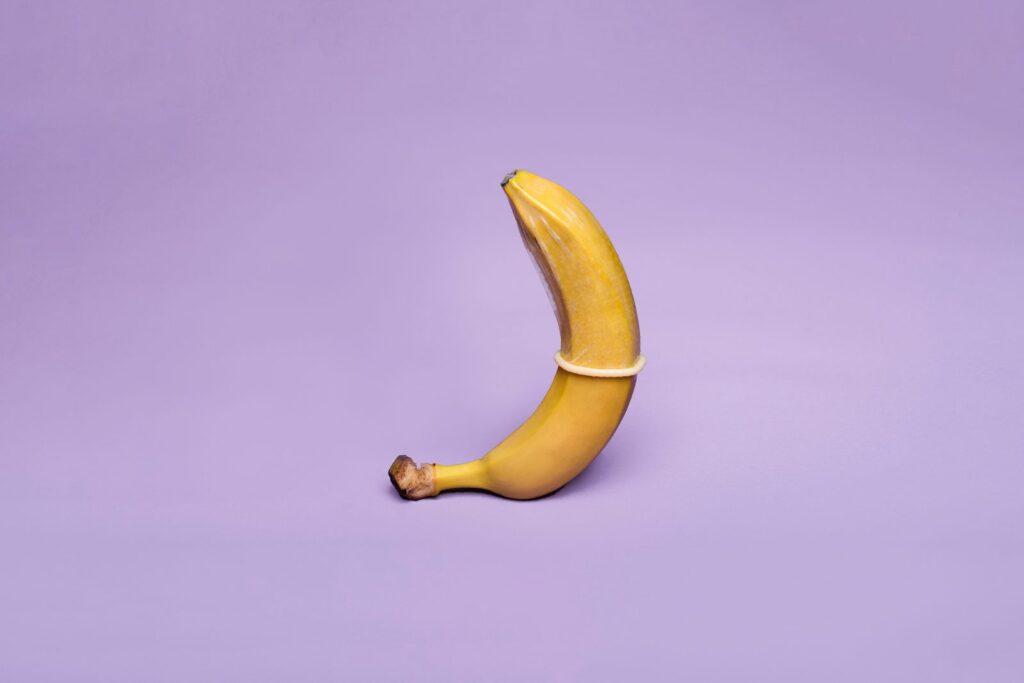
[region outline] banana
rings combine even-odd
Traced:
[[[415,500],[433,496],[450,489],[483,489],[512,499],[532,499],[551,493],[572,480],[590,464],[611,438],[624,415],[634,391],[636,376],[646,361],[640,354],[640,335],[632,291],[618,255],[604,230],[583,203],[559,184],[520,169],[507,175],[502,182],[526,248],[534,259],[551,298],[560,329],[561,347],[555,358],[558,367],[549,390],[534,413],[507,438],[481,458],[457,465],[429,464],[418,465],[406,455],[398,456],[389,470],[391,481],[402,497]]]

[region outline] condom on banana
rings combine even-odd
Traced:
[[[645,359],[640,353],[640,337],[636,309],[627,276],[610,239],[587,207],[564,187],[534,174],[519,169],[507,175],[502,182],[526,248],[534,258],[553,303],[561,335],[561,347],[555,355],[556,372],[547,394],[530,417],[496,447],[478,459],[454,465],[427,463],[419,466],[407,455],[398,456],[389,470],[390,480],[403,498],[415,500],[432,497],[451,489],[481,489],[512,499],[534,499],[556,491],[583,471],[608,443],[625,414]]]

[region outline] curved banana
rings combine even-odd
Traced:
[[[555,358],[559,366],[549,390],[538,408],[520,427],[482,458],[456,465],[426,464],[419,466],[408,456],[399,456],[388,471],[392,482],[403,498],[422,499],[452,489],[484,489],[514,499],[531,499],[549,494],[572,480],[598,455],[614,433],[629,404],[639,370],[643,367],[637,316],[630,286],[619,258],[609,238],[589,210],[570,192],[549,180],[521,170],[509,174],[502,182],[525,245],[535,260],[553,303],[561,334],[561,347]]]

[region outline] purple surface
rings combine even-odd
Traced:
[[[1019,681],[1024,677],[1024,481],[1024,80],[1024,11],[1019,3],[631,3],[432,3],[195,3],[2,3],[0,12],[0,681],[372,681],[376,680]],[[535,407],[554,371],[557,327],[497,182],[518,165],[566,184],[592,208],[614,239],[634,285],[648,364],[620,432],[590,470],[555,496],[527,504],[467,493],[415,504],[399,501],[385,475],[395,454],[453,462],[485,453]]]

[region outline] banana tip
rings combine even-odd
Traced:
[[[399,455],[389,469],[388,473],[391,482],[401,497],[408,500],[417,500],[436,495],[434,484],[434,468],[432,464],[417,465],[414,460],[406,455]]]
[[[512,178],[517,174],[518,170],[513,170],[505,175],[501,183],[501,187],[505,187]]]

